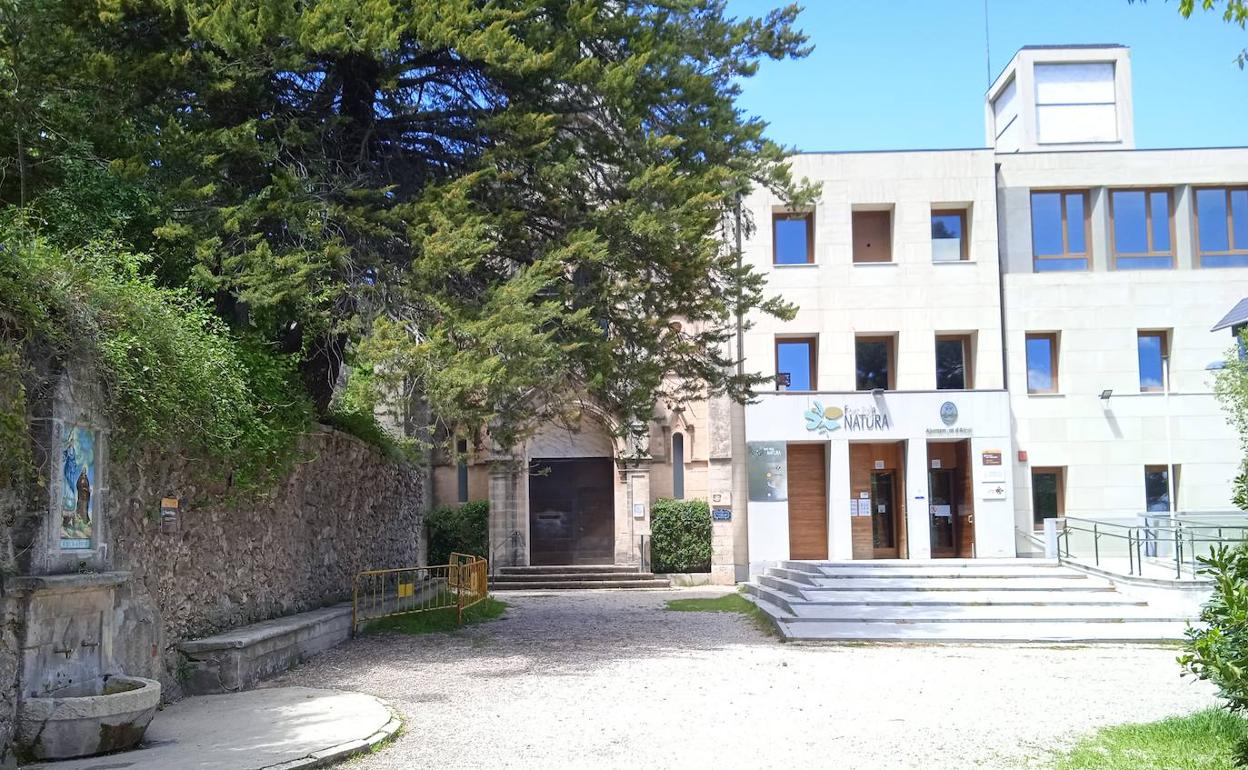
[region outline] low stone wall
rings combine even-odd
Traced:
[[[221,503],[230,493],[225,481],[205,484],[189,461],[179,456],[141,453],[129,458],[114,457],[110,471],[111,493],[108,502],[113,567],[133,573],[129,589],[119,594],[120,631],[115,656],[126,674],[159,679],[169,699],[181,697],[181,682],[188,675],[176,644],[258,621],[322,607],[349,599],[353,575],[360,570],[414,565],[424,563],[423,530],[425,475],[419,468],[390,460],[372,446],[341,432],[324,429],[308,436],[303,443],[304,460],[269,494],[241,502]],[[163,497],[177,497],[181,503],[176,526],[162,529],[159,513]]]

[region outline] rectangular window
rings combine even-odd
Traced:
[[[680,433],[674,433],[672,437],[672,460],[673,482],[673,499],[684,499],[684,436]]]
[[[1033,72],[1035,83],[1037,131],[1039,143],[1111,142],[1118,140],[1115,85],[1115,71],[1113,62],[1036,63]]]
[[[457,498],[460,503],[468,502],[469,493],[469,483],[467,457],[467,441],[462,439],[457,441],[456,448],[457,454],[459,455],[457,463]]]
[[[811,391],[816,390],[817,339],[812,337],[807,338],[778,338],[775,343],[776,355],[776,380],[777,390],[788,390]]]
[[[971,389],[971,338],[966,335],[936,336],[936,389]]]
[[[932,258],[934,262],[950,262],[968,260],[969,250],[967,239],[967,212],[963,210],[932,210],[931,218]]]
[[[1145,469],[1145,481],[1146,511],[1151,512],[1169,512],[1178,510],[1177,504],[1180,474],[1178,466],[1172,466],[1174,473],[1173,485],[1176,504],[1172,507],[1170,501],[1170,481],[1169,472],[1166,465],[1147,465]]]
[[[809,264],[814,262],[814,220],[812,212],[774,212],[773,217],[773,263],[778,265],[791,264]]]
[[[1237,267],[1248,266],[1248,188],[1203,188],[1195,190],[1199,256],[1201,267]]]
[[[894,368],[894,341],[892,337],[880,337],[860,337],[856,339],[856,389],[860,391],[868,391],[877,389],[890,390],[894,388],[893,372]]]
[[[1138,331],[1137,338],[1140,392],[1161,392],[1166,384],[1168,349],[1168,333],[1164,331]]]
[[[853,263],[886,263],[892,261],[891,246],[891,211],[885,210],[853,211],[851,221],[852,231]]]
[[[1113,248],[1116,269],[1167,269],[1173,267],[1172,228],[1172,196],[1170,190],[1114,190],[1110,194]]]
[[[1064,468],[1056,467],[1036,467],[1031,470],[1032,489],[1033,523],[1036,530],[1043,529],[1043,523],[1046,518],[1058,518],[1064,516]]]
[[[1058,389],[1058,339],[1056,333],[1035,333],[1026,335],[1025,341],[1028,393],[1056,393]]]
[[[1088,270],[1089,264],[1088,242],[1089,238],[1088,193],[1084,191],[1065,192],[1045,191],[1031,193],[1031,204],[1034,268],[1036,272]]]

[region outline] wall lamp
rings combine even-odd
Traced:
[[[1112,389],[1103,389],[1099,395],[1099,399],[1105,401],[1109,401],[1112,395]]]

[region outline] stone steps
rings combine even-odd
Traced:
[[[625,574],[639,574],[639,567],[627,565],[603,564],[595,565],[549,565],[527,566],[501,566],[496,569],[497,575],[527,575],[550,574],[600,574],[604,573]]]
[[[670,588],[670,582],[649,572],[641,572],[639,567],[624,565],[557,565],[543,566],[500,567],[490,581],[490,589],[496,591],[522,590],[603,589],[641,589]]]
[[[541,582],[529,582],[497,581],[490,583],[490,589],[494,591],[527,590],[598,589],[668,589],[672,587],[669,581],[661,578],[626,580],[625,579],[592,581],[570,580],[556,580]]]

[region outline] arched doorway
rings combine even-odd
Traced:
[[[582,419],[577,429],[553,424],[546,426],[532,438],[525,449],[528,460],[528,496],[530,543],[530,565],[564,565],[609,564],[614,561],[615,537],[615,442],[600,424],[591,419]]]

